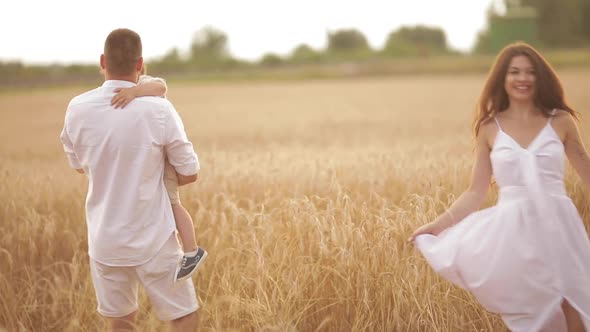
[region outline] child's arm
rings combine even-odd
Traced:
[[[156,96],[165,97],[167,92],[167,86],[164,80],[159,78],[153,78],[146,75],[142,75],[139,80],[136,86],[128,88],[118,88],[114,90],[117,94],[112,98],[111,103],[115,108],[123,108],[130,102],[137,97],[142,96]]]

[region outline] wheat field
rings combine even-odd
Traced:
[[[484,81],[485,75],[435,76],[424,75],[391,78],[312,81],[211,83],[170,83],[169,97],[180,113],[203,166],[199,182],[181,189],[182,200],[194,219],[198,242],[211,254],[194,278],[201,305],[200,331],[505,331],[500,318],[483,310],[471,296],[435,275],[414,248],[404,241],[415,227],[427,222],[443,211],[468,185],[472,157],[471,118],[474,105]],[[84,208],[86,178],[69,169],[58,138],[68,100],[87,89],[80,87],[0,94],[0,331],[103,331],[105,323],[96,312],[96,303],[89,273]],[[559,70],[571,104],[584,115],[580,124],[585,139],[588,143],[590,96],[584,86],[590,85],[590,69]],[[590,219],[589,192],[570,170],[567,178],[568,190],[588,226]],[[138,331],[161,331],[165,327],[152,312],[143,293],[138,321]],[[496,194],[492,187],[487,204],[493,204]]]

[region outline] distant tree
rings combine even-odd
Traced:
[[[518,18],[525,13],[534,13],[534,19],[536,32],[536,36],[532,38],[534,43],[546,47],[568,47],[586,45],[590,45],[590,20],[586,19],[590,16],[590,0],[504,0],[504,4],[506,8],[506,16]],[[475,52],[484,53],[493,52],[492,48],[492,37],[488,28],[479,34],[474,50]],[[494,6],[490,6],[487,13],[488,25],[504,15],[499,13]],[[524,38],[517,38],[520,40],[528,40]]]
[[[159,72],[157,71],[166,70],[179,71],[186,67],[186,61],[181,58],[179,50],[176,48],[172,48],[163,56],[159,59],[148,64],[148,74],[154,71]]]
[[[310,62],[314,62],[320,60],[321,56],[320,52],[316,51],[306,44],[300,44],[292,51],[290,56],[290,60],[294,62],[301,62],[305,63]]]
[[[568,34],[568,30],[571,28],[571,24],[567,22],[560,22],[563,18],[564,12],[562,8],[560,11],[561,4],[556,1],[546,1],[542,0],[528,1],[522,1],[518,4],[514,1],[510,1],[506,0],[505,2],[507,9],[515,7],[520,4],[534,7],[537,11],[538,16],[537,20],[539,36],[542,42],[546,45],[551,46],[551,45],[556,46],[563,43],[559,39],[559,37]]]
[[[590,37],[590,1],[582,1],[582,3],[579,9],[580,12],[585,19],[583,20],[581,25],[580,30],[581,35],[586,37],[587,38],[587,42]]]
[[[370,49],[366,38],[363,33],[355,29],[341,29],[343,30],[338,30],[332,33],[328,32],[328,51],[337,53],[340,52],[352,52],[365,51]]]
[[[490,4],[486,11],[486,27],[482,30],[478,32],[475,43],[473,46],[472,51],[474,53],[484,54],[488,54],[493,53],[491,42],[491,36],[489,27],[490,23],[495,15],[498,15],[497,9],[494,5],[494,3]],[[510,1],[506,0],[504,1]]]
[[[524,0],[518,1],[510,0],[506,0],[507,7],[522,5],[532,7],[536,9],[538,16],[537,22],[538,26],[539,38],[546,46],[574,46],[590,42],[590,38],[589,31],[584,27],[590,27],[588,20],[590,13],[590,1],[586,0],[562,0],[558,1],[552,0]]]
[[[191,60],[200,62],[201,61],[207,61],[225,59],[229,58],[229,53],[227,48],[228,38],[225,33],[213,27],[208,26],[196,32],[193,38],[190,49],[191,51]]]
[[[280,56],[273,53],[268,53],[263,56],[259,62],[261,66],[272,67],[277,66],[283,63],[285,61]]]
[[[473,48],[473,52],[475,53],[482,54],[488,54],[493,52],[491,45],[490,34],[488,29],[487,29],[480,31],[477,36],[476,42]]]
[[[20,73],[24,71],[25,68],[21,61],[10,61],[6,62],[0,61],[0,78],[3,78],[12,76],[16,76]]]
[[[161,59],[162,62],[176,63],[181,62],[181,59],[180,54],[178,48],[173,48],[167,52]]]
[[[427,56],[432,54],[443,53],[448,51],[446,36],[443,30],[440,28],[429,27],[421,25],[410,27],[402,27],[399,29],[390,33],[386,41],[384,48],[384,53],[392,55],[416,55]]]
[[[446,36],[443,30],[440,28],[429,27],[421,25],[410,27],[402,27],[398,30],[390,35],[391,39],[403,40],[415,45],[419,45],[441,50],[447,50],[447,45]]]

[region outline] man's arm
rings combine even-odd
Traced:
[[[188,139],[184,129],[184,126],[180,117],[174,108],[170,104],[170,108],[167,112],[167,117],[164,141],[165,152],[169,163],[173,166],[177,174],[178,184],[180,186],[195,182],[199,176],[197,174],[200,169],[200,165],[196,154],[193,149],[193,145]]]
[[[67,130],[67,119],[60,136],[60,139],[63,145],[70,167],[76,170],[79,174],[84,174],[84,171],[75,153],[73,148],[73,144],[70,139]]]

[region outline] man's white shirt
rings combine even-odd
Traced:
[[[115,89],[136,86],[128,81],[108,80],[100,87],[73,98],[67,109],[61,139],[71,167],[75,169],[83,169],[90,181],[86,201],[86,215],[88,230],[89,256],[102,264],[113,266],[130,266],[143,264],[155,255],[176,228],[170,202],[163,182],[165,156],[180,175],[195,175],[200,169],[199,161],[191,143],[187,138],[182,121],[171,103],[167,99],[156,97],[146,97],[136,98],[124,108],[115,109],[110,105]]]

